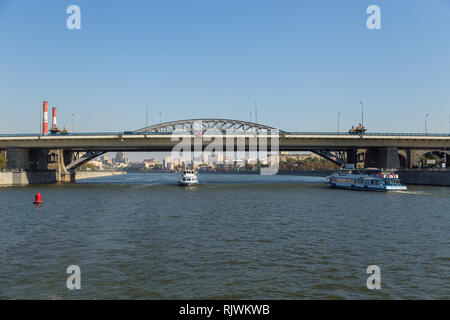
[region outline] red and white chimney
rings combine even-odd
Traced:
[[[55,127],[56,129],[57,125],[57,121],[56,114],[57,110],[56,112],[56,107],[53,107],[52,110],[52,127]]]
[[[49,102],[45,101],[43,103],[43,134],[48,134],[48,103]]]

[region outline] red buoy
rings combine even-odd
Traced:
[[[35,201],[33,203],[38,205],[43,203],[42,198],[40,193],[36,193],[35,196]]]

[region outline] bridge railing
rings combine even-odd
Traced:
[[[443,172],[450,171],[450,168],[443,168],[431,167],[429,168],[402,168],[398,170],[401,171],[418,172]]]
[[[85,136],[115,136],[138,135],[144,136],[147,135],[165,135],[173,133],[155,132],[144,132],[125,131],[121,132],[95,132],[73,133],[68,133],[48,134],[46,135],[38,133],[12,134],[0,134],[0,138],[3,137],[7,138],[8,137],[57,137],[61,136],[62,137],[66,136],[70,137]],[[450,137],[450,134],[438,133],[364,133],[363,136],[403,136],[432,137]],[[323,136],[327,135],[348,136],[361,136],[359,134],[344,132],[280,132],[280,136],[287,135],[314,135]],[[238,131],[237,133],[248,134],[248,133]]]
[[[365,136],[418,136],[422,137],[426,136],[437,137],[450,137],[450,134],[434,133],[379,133],[375,132],[371,133],[367,133],[367,132],[362,135]],[[284,134],[291,135],[328,135],[349,136],[361,136],[361,134],[344,132],[291,132],[287,132]]]
[[[14,173],[23,172],[27,171],[24,169],[20,169],[20,168],[18,169],[0,169],[0,172],[12,172]]]

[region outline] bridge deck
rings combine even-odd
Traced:
[[[158,132],[126,132],[92,132],[78,133],[56,134],[50,134],[46,135],[38,133],[3,134],[0,134],[0,140],[7,138],[23,138],[27,137],[54,138],[79,137],[106,136],[151,136],[172,135],[172,133]],[[362,137],[378,136],[387,137],[436,137],[449,138],[450,134],[444,133],[366,133]],[[360,135],[358,134],[343,132],[338,133],[336,132],[280,132],[280,135],[289,136],[313,136],[354,137],[360,137]],[[251,135],[254,133],[248,132],[243,132],[242,135]],[[236,132],[237,135],[242,133]]]
[[[147,151],[169,151],[181,141],[181,137],[194,139],[200,135],[188,135],[167,133],[123,132],[102,132],[100,133],[85,133],[45,135],[39,134],[6,134],[0,135],[0,149],[15,148],[53,148],[58,149],[112,151],[120,150]],[[427,148],[446,149],[450,148],[450,134],[398,133],[366,133],[362,136],[356,134],[321,132],[316,133],[304,132],[286,132],[279,135],[279,151],[295,151],[308,150],[316,148],[326,148],[332,150],[338,150],[348,148],[386,147],[413,148],[422,149]],[[223,145],[225,146],[225,138],[245,138],[248,145],[248,138],[255,137],[254,133],[247,132],[243,133],[236,133],[225,135],[216,134],[210,135],[203,135],[203,146],[208,145],[217,138],[223,138]],[[271,139],[277,135],[264,135],[258,134],[258,138],[266,136],[269,146]]]

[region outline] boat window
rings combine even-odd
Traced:
[[[401,183],[399,179],[385,179],[385,184],[388,185],[398,186],[402,184]]]

